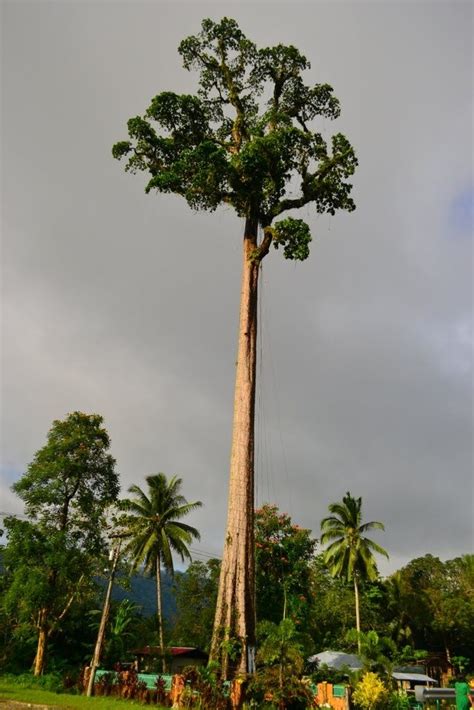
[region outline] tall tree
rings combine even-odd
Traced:
[[[87,583],[94,559],[102,548],[106,509],[117,500],[119,488],[114,459],[108,452],[110,440],[100,415],[75,412],[62,421],[54,421],[47,437],[47,442],[36,454],[26,473],[12,488],[23,499],[28,520],[22,521],[8,518],[4,521],[9,536],[4,558],[11,570],[12,582],[7,594],[7,602],[33,620],[38,634],[37,649],[34,664],[35,676],[44,671],[47,641],[58,628],[82,586]]]
[[[311,537],[311,531],[294,524],[288,514],[280,512],[277,506],[267,504],[256,510],[255,519],[257,616],[259,621],[266,620],[278,623],[284,618],[291,618],[297,625],[308,628],[310,606],[308,598],[311,584],[311,566],[317,541]]]
[[[327,648],[340,648],[345,650],[347,632],[354,628],[354,590],[343,578],[332,577],[324,560],[324,555],[320,554],[314,559],[311,572],[311,583],[309,588],[310,612],[311,617],[308,626],[311,630],[314,641],[314,648],[322,649]],[[360,615],[364,620],[364,627],[386,633],[385,608],[385,595],[383,587],[379,588],[378,579],[375,583],[364,583],[359,590],[359,599]]]
[[[177,645],[194,645],[208,652],[210,646],[213,622],[215,611],[220,565],[219,559],[211,559],[206,562],[195,561],[187,568],[186,572],[176,577],[176,618],[172,631],[172,642]]]
[[[132,572],[144,566],[145,571],[156,577],[157,616],[161,654],[164,658],[163,618],[162,609],[161,573],[162,564],[170,574],[174,574],[173,552],[177,553],[182,560],[192,559],[188,547],[193,540],[201,538],[199,532],[193,527],[185,523],[181,519],[203,504],[199,501],[189,503],[180,492],[182,480],[175,476],[168,480],[164,473],[147,476],[148,495],[138,485],[132,485],[129,490],[135,497],[121,502],[125,515],[121,522],[125,534],[130,538],[125,548],[132,558]]]
[[[331,503],[328,507],[331,515],[321,520],[321,544],[330,543],[324,553],[325,561],[332,576],[341,578],[353,583],[355,597],[356,627],[359,637],[358,643],[359,653],[361,648],[360,637],[359,584],[361,580],[367,580],[374,581],[378,575],[377,567],[373,552],[380,554],[388,558],[388,553],[379,545],[363,534],[374,529],[384,530],[384,525],[380,522],[374,521],[362,524],[362,498],[353,498],[348,491],[341,502]]]
[[[309,256],[310,229],[302,219],[290,217],[275,221],[281,214],[313,203],[318,213],[355,209],[347,180],[358,165],[352,146],[341,132],[332,137],[330,148],[319,132],[312,131],[311,122],[318,117],[333,119],[340,115],[339,103],[328,84],[305,85],[301,75],[311,64],[295,47],[281,45],[259,49],[241,31],[234,19],[224,18],[220,22],[204,19],[201,32],[182,41],[179,48],[186,69],[200,72],[198,95],[180,95],[166,91],[155,97],[144,115],[128,120],[129,140],[117,143],[113,149],[114,158],[128,157],[126,170],[148,172],[151,177],[145,189],[182,195],[193,209],[215,210],[219,205],[230,205],[244,221],[242,278],[227,523],[211,655],[220,661],[224,676],[228,675],[228,641],[240,643],[240,658],[234,668],[238,672],[253,670],[255,649],[254,472],[254,426],[258,283],[260,267],[272,244],[289,260],[304,260]]]
[[[395,578],[398,582],[399,592],[396,606],[390,610],[397,620],[401,615],[412,631],[415,646],[435,651],[444,651],[448,662],[454,654],[470,656],[474,655],[474,644],[469,629],[474,625],[474,555],[467,555],[443,562],[437,557],[429,554],[412,560],[389,579],[386,584],[392,586]]]

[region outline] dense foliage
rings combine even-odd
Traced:
[[[36,454],[26,473],[13,486],[13,490],[24,501],[27,520],[19,520],[12,517],[4,519],[9,541],[3,553],[7,576],[3,603],[3,608],[11,620],[13,637],[21,639],[26,650],[31,646],[32,636],[36,635],[35,675],[41,674],[45,667],[48,644],[80,605],[89,602],[93,591],[93,577],[97,570],[97,559],[104,547],[105,512],[117,499],[119,488],[114,459],[108,452],[110,441],[101,416],[74,412],[63,421],[54,421],[48,434],[46,443]]]
[[[181,195],[193,209],[215,210],[219,205],[231,205],[240,217],[253,219],[265,230],[266,244],[259,257],[264,256],[272,242],[275,248],[282,248],[285,258],[302,260],[308,257],[311,237],[308,225],[303,220],[287,217],[272,225],[274,219],[285,212],[312,203],[319,213],[356,209],[350,194],[352,187],[346,180],[354,173],[357,163],[354,151],[347,138],[341,133],[334,134],[329,146],[321,132],[312,130],[311,123],[318,118],[336,119],[340,114],[340,106],[331,86],[325,83],[307,86],[301,76],[311,63],[293,46],[280,45],[260,49],[244,35],[235,20],[224,17],[219,23],[205,18],[200,34],[183,39],[179,47],[185,69],[199,72],[199,88],[196,96],[165,91],[154,97],[144,115],[131,118],[128,122],[129,139],[117,142],[112,149],[116,159],[127,158],[126,170],[131,172],[144,171],[149,177],[145,192],[156,191]]]
[[[206,563],[197,560],[190,564],[185,574],[177,576],[175,581],[176,609],[171,630],[171,641],[173,645],[195,646],[208,652],[211,636],[214,617],[220,568],[220,562],[216,559],[211,559]]]
[[[468,555],[444,562],[432,555],[416,558],[385,580],[360,580],[362,634],[355,634],[353,585],[345,580],[331,576],[322,554],[315,555],[316,543],[309,530],[301,528],[275,506],[266,505],[257,512],[257,598],[259,602],[259,634],[261,649],[257,657],[259,671],[251,692],[258,698],[280,671],[278,660],[272,653],[293,654],[296,666],[313,653],[329,648],[355,653],[359,640],[365,669],[385,678],[394,665],[411,664],[432,653],[449,654],[457,670],[474,670],[474,643],[470,632],[474,624],[474,555]],[[48,667],[62,671],[72,668],[77,671],[89,659],[93,647],[103,592],[94,584],[96,567],[84,567],[82,548],[63,548],[52,530],[46,535],[45,529],[29,521],[10,519],[8,545],[2,550],[6,565],[0,578],[0,669],[13,671],[28,670],[35,653],[37,636],[32,613],[47,598],[52,612],[59,616],[68,593],[82,580],[64,617],[55,624],[48,645]],[[197,646],[205,650],[209,648],[219,572],[219,560],[191,563],[186,572],[177,574],[174,583],[176,611],[167,613],[166,641],[171,644]],[[135,584],[133,598],[136,603],[125,600],[114,602],[106,636],[105,660],[110,667],[118,660],[132,660],[129,649],[149,643],[157,644],[156,616],[146,617],[140,605],[140,585]],[[54,593],[48,587],[44,570],[54,564],[58,570]],[[323,673],[328,679],[340,680],[339,675],[305,666],[305,671],[314,673],[315,681]],[[293,681],[285,686],[285,693],[305,693],[305,689]],[[121,596],[132,594],[122,589]]]
[[[259,620],[268,620],[277,623],[283,618],[290,617],[298,625],[307,626],[309,609],[308,598],[311,582],[311,566],[316,546],[316,540],[311,537],[311,531],[293,523],[290,516],[279,511],[277,506],[265,505],[256,511],[255,518],[256,570],[257,605],[257,615]]]

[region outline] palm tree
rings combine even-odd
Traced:
[[[133,484],[128,490],[135,498],[121,501],[126,514],[121,522],[124,527],[126,536],[130,538],[125,550],[132,558],[132,572],[143,567],[146,573],[156,576],[156,593],[160,651],[163,658],[164,652],[162,608],[161,573],[162,564],[169,574],[174,575],[173,552],[177,553],[182,561],[192,559],[188,548],[193,539],[200,539],[200,534],[195,528],[181,522],[181,518],[202,505],[200,501],[189,503],[180,492],[182,480],[175,476],[168,480],[164,473],[147,476],[148,494],[145,494],[139,486]]]
[[[363,535],[367,531],[375,529],[384,530],[384,525],[380,522],[373,521],[361,525],[362,513],[362,498],[353,498],[348,491],[341,502],[328,505],[329,512],[333,514],[323,519],[321,523],[321,544],[330,543],[324,553],[324,559],[332,576],[344,579],[348,582],[353,582],[355,597],[356,627],[358,634],[358,644],[359,654],[361,649],[360,637],[359,580],[366,580],[373,581],[379,576],[373,553],[381,554],[388,558],[388,553],[379,545]]]

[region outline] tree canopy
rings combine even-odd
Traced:
[[[118,477],[115,471],[115,460],[109,452],[110,438],[103,425],[103,418],[97,414],[88,415],[81,412],[72,412],[63,421],[55,420],[47,436],[47,442],[36,454],[26,473],[12,487],[15,493],[24,501],[26,512],[30,518],[58,531],[66,532],[77,542],[89,549],[100,545],[101,524],[104,510],[117,500],[119,489]]]
[[[308,597],[311,580],[311,566],[317,541],[311,537],[311,531],[293,523],[289,515],[280,511],[276,506],[266,504],[256,511],[255,522],[257,612],[258,620],[264,619],[278,623],[282,619],[288,617],[298,624],[306,622],[309,610]]]
[[[362,499],[353,497],[348,491],[341,502],[329,504],[329,511],[333,514],[321,520],[321,544],[329,543],[324,555],[332,575],[342,577],[348,581],[352,581],[355,576],[364,579],[375,580],[378,575],[374,552],[388,557],[387,552],[379,545],[364,535],[368,531],[376,529],[384,530],[383,523],[376,521],[362,523]]]
[[[283,213],[313,203],[317,211],[333,214],[339,209],[351,211],[356,207],[350,195],[351,185],[346,181],[354,172],[357,162],[353,148],[342,133],[335,134],[328,145],[321,132],[311,130],[313,119],[336,119],[340,114],[340,103],[327,83],[309,86],[304,83],[301,73],[311,68],[308,59],[294,46],[279,45],[259,49],[245,36],[234,19],[223,18],[219,23],[205,18],[200,34],[183,39],[178,49],[185,68],[199,72],[199,86],[196,96],[165,91],[154,97],[143,116],[135,116],[128,121],[129,139],[116,143],[113,148],[114,158],[127,158],[126,170],[132,172],[142,171],[150,175],[145,191],[169,192],[183,196],[193,209],[215,210],[221,204],[231,205],[240,217],[253,217],[267,232],[255,258],[263,258],[272,242],[277,249],[282,247],[285,258],[302,260],[308,256],[311,237],[308,225],[300,219],[287,218],[278,222],[270,229],[272,222]]]
[[[172,632],[172,642],[177,645],[184,645],[195,646],[207,651],[210,645],[216,602],[220,563],[217,559],[210,559],[205,563],[201,561],[193,561],[184,573],[176,576],[175,586],[176,602],[176,614]]]
[[[61,421],[55,420],[47,436],[47,442],[36,454],[26,473],[12,487],[24,502],[28,520],[6,518],[5,525],[8,532],[8,541],[4,555],[11,582],[5,595],[4,605],[16,618],[19,624],[37,630],[37,643],[35,674],[42,674],[46,661],[47,642],[60,627],[80,593],[83,597],[91,592],[92,576],[97,564],[97,556],[104,548],[105,510],[117,500],[119,485],[114,459],[108,452],[110,441],[101,416],[74,412]]]

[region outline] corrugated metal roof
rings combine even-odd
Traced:
[[[347,667],[351,670],[360,670],[363,665],[361,660],[357,655],[347,653],[332,651],[325,651],[307,658],[310,663],[318,662],[319,666],[325,665],[332,669],[337,670]],[[396,671],[392,673],[392,677],[397,680],[419,683],[437,683],[437,681],[427,675],[414,672],[406,672]]]
[[[427,675],[423,674],[415,673],[393,672],[391,676],[397,680],[403,680],[422,683],[428,682],[437,683],[437,681]]]

